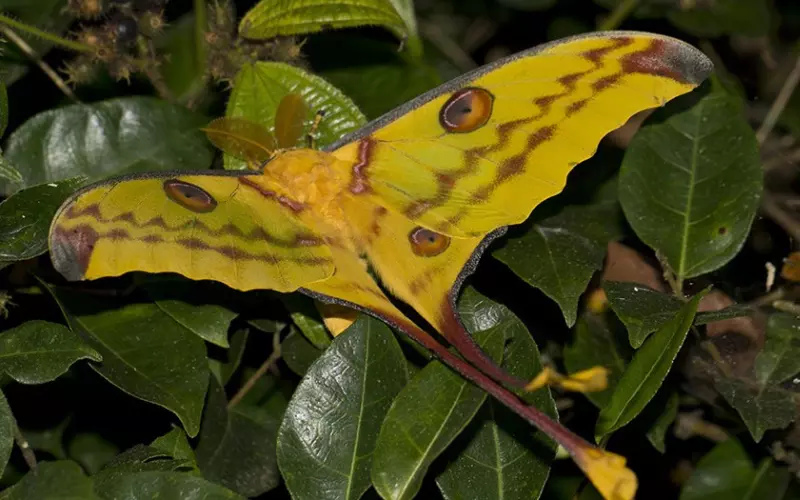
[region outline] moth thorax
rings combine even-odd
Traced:
[[[265,173],[273,179],[284,193],[301,203],[313,206],[318,209],[323,209],[329,205],[344,188],[346,180],[337,174],[334,164],[337,160],[332,156],[324,152],[307,149],[287,151],[268,163]]]

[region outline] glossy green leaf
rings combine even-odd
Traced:
[[[249,328],[242,328],[234,332],[231,336],[230,347],[224,350],[221,358],[217,358],[209,357],[209,366],[212,373],[223,386],[227,383],[238,368],[244,355],[250,333]]]
[[[408,385],[396,397],[383,423],[376,446],[371,475],[374,487],[384,499],[398,500],[412,498],[416,495],[431,464],[469,424],[487,397],[485,392],[478,388],[438,361],[432,361],[412,378]],[[497,362],[501,362],[505,332],[503,326],[479,324],[483,330],[471,332],[477,343]]]
[[[603,317],[588,312],[580,316],[573,330],[574,338],[571,344],[564,348],[564,360],[568,373],[573,373],[596,366],[602,366],[609,370],[608,378],[609,386],[605,391],[593,392],[583,394],[598,408],[606,407],[615,388],[625,370],[631,355],[631,350],[624,338],[610,329]]]
[[[92,480],[86,476],[77,463],[69,461],[57,461],[53,462],[40,462],[36,469],[30,471],[14,486],[0,493],[0,500],[31,500],[36,499],[59,500],[98,500],[92,489]]]
[[[725,308],[714,311],[710,311],[698,312],[695,318],[695,325],[699,326],[730,319],[752,315],[755,312],[753,308],[746,304],[735,304]]]
[[[315,361],[321,356],[324,351],[317,348],[303,335],[294,329],[283,341],[281,345],[282,357],[291,370],[303,377]]]
[[[0,370],[6,373],[19,383],[28,384],[38,384],[50,382],[66,372],[72,364],[82,359],[88,359],[99,362],[103,357],[76,334],[63,325],[39,320],[31,320],[19,326],[3,332],[0,336]]]
[[[67,446],[67,454],[68,458],[80,464],[85,471],[90,474],[95,474],[117,457],[121,450],[118,446],[103,436],[96,432],[80,432],[70,437]]]
[[[715,447],[698,462],[694,471],[681,491],[680,500],[719,500],[740,499],[744,498],[754,477],[753,466],[747,454],[739,442],[732,438],[715,446]]]
[[[608,243],[620,236],[621,211],[615,197],[603,196],[590,204],[567,206],[557,214],[529,225],[527,230],[520,236],[506,238],[503,246],[494,251],[492,255],[505,264],[516,274],[532,286],[540,289],[549,297],[558,303],[568,326],[575,325],[579,300],[594,273],[602,267]]]
[[[442,82],[435,69],[427,63],[398,52],[396,44],[370,39],[368,43],[363,37],[350,33],[330,33],[311,40],[307,45],[310,56],[314,62],[315,71],[342,91],[356,103],[359,108],[368,118],[373,119],[394,108],[433,88]],[[336,56],[344,52],[348,54],[347,62],[343,63],[341,58]]]
[[[213,299],[214,285],[208,286],[185,280],[170,282],[168,286],[160,286],[155,283],[144,285],[157,307],[176,322],[206,341],[224,348],[229,347],[228,332],[232,320],[236,317],[237,313],[223,306],[208,302]]]
[[[77,104],[45,111],[36,115],[15,130],[8,138],[6,157],[23,175],[23,187],[59,181],[80,175],[96,180],[117,174],[170,170],[201,170],[209,167],[213,158],[211,149],[200,129],[208,121],[183,107],[162,100],[146,97],[125,97],[91,104]],[[9,192],[8,185],[0,184],[0,192]]]
[[[98,472],[92,476],[95,492],[100,496],[105,497],[109,485],[113,485],[126,477],[143,472],[170,472],[190,469],[191,465],[184,460],[177,460],[160,450],[150,446],[139,444],[119,454],[110,461]]]
[[[757,209],[762,188],[762,173],[758,147],[753,131],[733,98],[725,94],[713,93],[698,99],[698,94],[694,93],[676,100],[657,112],[632,140],[628,148],[620,171],[619,198],[628,221],[641,239],[664,256],[679,281],[716,270],[734,257],[744,243]]]
[[[5,15],[11,15],[14,19],[58,35],[65,33],[73,19],[65,9],[68,0],[1,0],[0,9]],[[3,49],[0,53],[0,80],[9,86],[24,75],[30,68],[37,68],[24,53],[13,44],[4,42]],[[43,56],[54,46],[51,42],[41,38],[18,31],[15,32],[27,43],[35,53]]]
[[[16,423],[13,415],[4,394],[0,391],[0,476],[2,476],[10,457],[14,442],[14,438]]]
[[[669,12],[668,18],[675,26],[692,35],[700,37],[713,37],[725,34],[733,34],[743,36],[763,36],[768,34],[770,27],[770,6],[766,0],[715,0],[711,2],[693,2]]]
[[[779,500],[793,498],[797,498],[786,493],[792,480],[792,476],[787,467],[777,465],[771,458],[764,458],[756,470],[753,479],[743,500]]]
[[[0,182],[7,184],[7,193],[12,193],[17,191],[21,188],[24,181],[21,173],[4,157],[0,155]]]
[[[248,411],[247,405],[240,403],[231,410],[227,409],[227,400],[223,389],[213,378],[210,386],[198,445],[196,449],[197,462],[204,477],[248,497],[256,497],[276,487],[279,483],[276,453],[276,438],[279,421],[267,412],[252,408]]]
[[[305,338],[316,348],[322,350],[326,349],[331,343],[331,336],[324,324],[320,314],[314,304],[314,301],[308,297],[297,294],[293,294],[284,296],[283,301],[288,309],[292,320]]]
[[[794,392],[783,387],[779,384],[800,372],[798,357],[800,353],[800,338],[798,334],[800,323],[797,318],[788,314],[777,313],[771,316],[768,323],[766,340],[754,363],[753,377],[740,377],[717,374],[715,384],[720,393],[731,406],[737,410],[754,439],[760,442],[766,430],[784,428],[795,420],[798,414]]]
[[[601,409],[595,432],[597,440],[626,425],[642,411],[661,386],[682,346],[691,326],[700,300],[705,292],[693,296],[670,321],[662,326],[635,354],[616,386],[608,404]]]
[[[665,453],[665,439],[667,431],[677,417],[679,408],[679,398],[678,393],[672,393],[667,399],[666,405],[660,408],[660,413],[650,427],[646,434],[647,439],[653,446],[657,450],[661,453]],[[654,400],[651,404],[657,402]]]
[[[244,500],[245,498],[230,490],[201,478],[184,472],[151,471],[128,474],[106,483],[102,490],[96,490],[99,496],[108,500],[174,499],[187,500]]]
[[[306,126],[309,131],[315,115],[318,111],[324,111],[325,115],[319,125],[317,132],[317,147],[322,148],[338,140],[341,136],[358,128],[367,122],[365,117],[347,96],[322,78],[298,68],[281,63],[271,62],[259,62],[245,65],[238,72],[233,85],[233,90],[227,105],[226,116],[244,118],[261,125],[274,132],[275,113],[282,98],[288,93],[297,93],[304,99],[309,111],[306,120]],[[246,163],[226,154],[225,159],[225,169],[247,169]],[[300,141],[307,141],[304,136]]]
[[[266,39],[278,36],[299,35],[317,32],[327,29],[346,28],[373,25],[382,26],[396,34],[399,38],[404,39],[410,34],[407,25],[390,0],[305,0],[301,1],[291,0],[263,0],[246,13],[239,26],[239,33],[246,38],[257,39]]]
[[[169,432],[155,439],[149,446],[164,453],[175,459],[191,464],[196,464],[195,454],[189,442],[186,433],[180,428],[174,427]]]
[[[103,356],[102,363],[91,366],[105,379],[131,395],[170,410],[179,418],[190,436],[197,436],[209,377],[204,342],[153,304],[137,303],[121,306],[115,301],[92,297],[91,304],[80,299],[85,298],[61,289],[52,290],[72,330],[80,335]]]
[[[458,440],[466,445],[449,462],[443,473],[436,478],[437,484],[446,499],[479,499],[500,498],[508,500],[538,498],[548,478],[555,447],[550,440],[530,427],[528,423],[494,400],[489,398],[484,404],[476,417]],[[466,289],[459,303],[462,317],[470,330],[491,327],[503,330],[507,340],[502,366],[513,374],[523,379],[532,379],[542,368],[537,346],[524,324],[506,308],[479,295],[471,289]],[[527,396],[526,401],[558,420],[558,414],[548,388]]]
[[[632,347],[639,348],[649,335],[675,316],[676,312],[680,309],[682,302],[674,296],[653,289],[637,283],[606,281],[603,286],[612,309],[624,324],[628,331],[629,340]]]
[[[381,425],[392,401],[407,382],[405,360],[398,344],[388,327],[375,319],[361,315],[354,324],[335,339],[331,345],[314,363],[297,388],[287,409],[278,437],[278,456],[280,468],[287,487],[295,499],[317,499],[322,491],[331,498],[357,499],[370,487],[370,468],[374,462],[373,451]]]
[[[55,212],[65,199],[83,183],[83,179],[77,178],[56,183],[40,185],[20,191],[11,196],[0,204],[0,262],[13,262],[33,258],[46,252],[48,248],[48,237],[50,225]]]

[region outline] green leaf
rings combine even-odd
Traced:
[[[19,190],[23,183],[23,178],[21,173],[4,157],[0,156],[0,182],[4,182],[8,187],[7,192],[11,193]]]
[[[745,304],[735,304],[725,308],[714,311],[710,311],[698,312],[695,318],[695,325],[699,326],[709,324],[714,322],[752,315],[754,312],[753,308]]]
[[[247,341],[250,335],[250,330],[247,328],[242,328],[234,332],[231,336],[230,347],[223,352],[224,359],[218,359],[209,357],[209,366],[213,375],[217,378],[218,382],[224,386],[230,379],[239,367],[247,345]]]
[[[350,33],[330,33],[315,38],[307,44],[308,52],[314,63],[315,71],[350,97],[364,114],[372,120],[441,83],[435,68],[423,61],[398,52],[396,44],[361,37]],[[338,56],[342,53],[348,54],[346,63]]]
[[[36,469],[30,471],[14,486],[0,494],[0,500],[31,500],[35,499],[58,500],[95,500],[99,498],[92,492],[92,481],[86,476],[77,463],[69,461],[58,461],[54,462],[40,462]]]
[[[739,442],[735,439],[731,438],[715,447],[699,461],[694,471],[682,489],[679,500],[717,500],[740,499],[744,498],[754,477],[754,471],[751,461]]]
[[[664,256],[680,281],[716,270],[732,259],[743,245],[756,212],[762,189],[762,175],[759,151],[752,128],[742,115],[736,101],[726,94],[714,93],[698,99],[698,94],[694,93],[675,100],[653,116],[631,141],[624,158],[620,172],[619,197],[627,219],[639,237],[646,243]]]
[[[405,360],[398,344],[388,327],[379,321],[362,315],[351,327],[334,339],[331,345],[313,364],[296,390],[288,407],[278,435],[278,458],[281,471],[287,486],[294,499],[317,499],[323,490],[331,498],[357,499],[369,488],[373,451],[381,425],[392,401],[407,382]]]
[[[11,14],[14,19],[25,24],[32,25],[57,35],[61,35],[66,31],[73,19],[66,11],[67,0],[0,0],[0,10],[6,15]],[[29,57],[13,44],[4,42],[3,49],[0,53],[0,80],[9,86],[26,73],[29,68],[35,68]],[[52,48],[53,44],[47,40],[15,30],[17,34],[30,46],[34,53],[43,56]]]
[[[83,183],[83,178],[65,180],[58,183],[41,185],[19,191],[0,204],[0,263],[7,262],[13,262],[33,258],[46,252],[48,248],[48,233],[53,216],[63,201]]]
[[[297,331],[293,329],[281,344],[282,359],[286,362],[290,369],[299,375],[304,376],[315,361],[321,356],[324,351],[317,348],[304,336]]]
[[[669,12],[668,19],[676,26],[692,35],[699,37],[714,37],[726,34],[755,37],[767,35],[770,28],[770,7],[765,0],[715,0],[711,2],[693,2],[682,8],[674,9]]]
[[[176,322],[206,341],[224,348],[229,347],[228,332],[232,320],[236,317],[237,313],[217,304],[207,302],[215,296],[212,292],[219,287],[212,284],[199,283],[186,280],[170,280],[168,285],[164,285],[160,280],[144,284],[155,305]]]
[[[113,483],[126,476],[140,472],[157,471],[170,472],[190,468],[184,460],[177,460],[160,450],[143,444],[138,444],[118,455],[104,466],[102,470],[93,475],[96,491],[102,492],[107,484]]]
[[[38,384],[50,382],[66,372],[72,364],[82,359],[90,359],[98,362],[102,360],[102,356],[88,345],[76,334],[63,325],[39,320],[31,320],[17,327],[3,332],[0,336],[0,370],[5,372],[20,384]]]
[[[67,445],[67,457],[81,465],[84,470],[89,474],[93,474],[99,471],[116,457],[120,453],[120,448],[108,439],[96,432],[79,432],[71,437]]]
[[[191,447],[186,434],[181,428],[173,427],[169,432],[155,439],[149,446],[163,452],[173,458],[187,463],[196,464],[196,460],[194,451]]]
[[[508,266],[514,273],[532,286],[540,289],[549,297],[558,303],[568,326],[575,325],[579,300],[595,271],[601,269],[609,241],[617,239],[620,235],[621,212],[616,197],[602,196],[590,204],[567,206],[554,215],[527,226],[527,230],[518,237],[512,236],[504,240],[504,245],[493,252],[493,256]],[[615,183],[609,183],[611,190]]]
[[[8,98],[6,86],[4,83],[0,82],[0,137],[4,136],[8,123],[9,110],[8,107]]]
[[[381,26],[391,31],[400,39],[405,39],[411,34],[406,23],[390,0],[305,0],[301,2],[290,0],[262,0],[245,15],[239,26],[239,32],[243,37],[253,39],[267,39],[279,36],[308,34],[325,30],[374,25]]]
[[[108,500],[174,499],[187,500],[241,500],[245,498],[223,487],[205,480],[199,477],[182,472],[148,471],[129,474],[119,477],[105,483],[102,490],[96,490],[101,497]]]
[[[4,393],[0,392],[0,476],[2,476],[10,457],[14,442],[14,438],[16,423]]]
[[[737,410],[755,441],[761,441],[766,430],[784,428],[797,419],[797,409],[794,392],[783,388],[780,383],[800,372],[798,357],[800,350],[800,338],[797,333],[800,329],[800,319],[787,314],[778,313],[770,316],[767,328],[767,337],[762,350],[756,357],[753,370],[754,378],[717,375],[715,381],[716,388],[730,405]]]
[[[690,329],[700,300],[706,294],[702,291],[685,304],[674,318],[660,328],[635,354],[616,386],[608,404],[601,409],[595,432],[597,441],[603,437],[626,425],[642,411],[658,390],[666,377]]]
[[[80,335],[103,356],[102,364],[90,366],[108,381],[133,396],[165,408],[178,416],[190,436],[197,436],[209,377],[204,342],[153,304],[143,303],[120,306],[117,302],[94,297],[91,304],[80,301],[81,297],[61,289],[50,289],[60,306],[71,329]]]
[[[383,498],[395,500],[413,498],[419,490],[430,465],[466,427],[486,399],[486,393],[469,382],[438,361],[432,361],[413,377],[409,383],[396,397],[384,421],[377,441],[371,475],[373,485]],[[480,325],[483,330],[471,332],[477,343],[497,362],[501,362],[505,329],[495,324],[491,325]]]
[[[283,296],[284,305],[289,309],[291,319],[306,339],[316,348],[322,350],[326,349],[331,343],[331,336],[324,324],[319,312],[316,308],[313,300],[308,297],[297,294]]]
[[[643,285],[636,283],[605,281],[603,286],[612,309],[625,326],[628,332],[630,344],[633,348],[639,348],[648,336],[674,317],[683,303],[674,296],[663,293]]]
[[[653,446],[657,450],[661,453],[665,453],[665,438],[667,430],[677,417],[679,408],[679,397],[677,392],[672,392],[668,398],[665,406],[664,406],[646,434],[647,439]],[[653,403],[657,402],[654,399]]]
[[[298,68],[281,63],[271,62],[258,62],[245,65],[239,70],[235,79],[232,93],[227,105],[226,116],[244,118],[262,125],[271,131],[274,131],[277,107],[285,95],[291,93],[299,94],[307,104],[306,129],[309,131],[315,115],[318,111],[324,111],[325,115],[320,123],[316,133],[318,147],[324,147],[336,141],[345,134],[357,129],[367,122],[365,117],[348,97],[324,79]],[[225,169],[247,169],[246,163],[229,155],[225,155]]]
[[[603,408],[607,406],[610,400],[614,389],[617,385],[625,370],[632,352],[623,338],[609,328],[603,317],[590,313],[584,313],[579,319],[573,330],[574,334],[574,341],[564,349],[564,361],[568,372],[573,373],[597,366],[603,366],[609,370],[608,378],[609,386],[605,391],[585,393],[584,395],[598,408]]]
[[[500,498],[508,500],[538,498],[547,480],[555,449],[553,443],[540,433],[533,431],[528,423],[494,400],[489,398],[459,440],[465,445],[435,480],[445,499],[479,499]],[[504,331],[507,341],[503,365],[510,373],[526,380],[532,379],[542,368],[537,346],[523,323],[506,308],[490,301],[468,288],[459,303],[463,318],[470,329],[475,330],[490,325]],[[548,388],[526,396],[527,401],[557,420],[558,414]]]
[[[8,138],[6,157],[23,175],[23,187],[59,181],[80,175],[96,180],[115,175],[139,172],[174,170],[198,170],[210,167],[213,156],[209,145],[199,128],[205,124],[205,118],[182,107],[159,99],[144,97],[125,97],[89,104],[77,104],[54,109],[37,114],[15,130]],[[0,184],[0,192],[9,192],[8,184]]]
[[[198,445],[196,449],[197,462],[204,477],[210,480],[223,485],[247,497],[256,497],[276,487],[280,480],[277,466],[276,449],[276,439],[279,419],[271,416],[268,412],[250,407],[241,402],[229,411],[224,390],[213,378],[210,386]]]
[[[206,60],[199,57],[194,12],[180,17],[176,22],[171,22],[164,33],[157,41],[157,49],[170,56],[163,64],[161,71],[165,84],[177,101],[185,104],[195,99],[206,88]]]
[[[745,500],[781,500],[785,498],[795,498],[793,497],[785,496],[791,481],[791,474],[786,467],[778,466],[769,458],[764,458],[755,473],[747,493],[743,498]]]

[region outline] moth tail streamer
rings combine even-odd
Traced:
[[[554,421],[536,407],[527,405],[514,394],[494,380],[491,376],[449,351],[446,347],[420,328],[404,321],[399,323],[397,318],[383,318],[388,319],[407,335],[434,353],[441,361],[499,401],[563,447],[606,500],[633,500],[639,482],[633,471],[626,468],[626,458],[598,448]]]

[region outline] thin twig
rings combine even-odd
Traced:
[[[10,17],[0,14],[0,23],[4,24],[7,26],[40,38],[52,43],[77,52],[92,52],[94,49],[88,45],[61,37],[22,22],[16,20]]]
[[[429,41],[433,44],[457,66],[460,71],[468,71],[477,67],[476,62],[454,41],[446,35],[438,25],[431,23],[424,23],[419,26],[421,31]]]
[[[796,241],[800,241],[800,221],[782,209],[776,201],[771,197],[769,193],[765,193],[762,201],[761,210],[779,225]]]
[[[281,355],[280,332],[276,332],[273,336],[273,351],[257,370],[244,384],[231,399],[228,404],[227,408],[230,409],[240,402],[244,397],[253,387],[258,380],[280,359]]]
[[[36,457],[28,442],[15,423],[14,424],[14,439],[21,452],[26,463],[31,470],[35,470],[38,464]]]
[[[784,83],[761,126],[755,134],[759,144],[763,144],[775,125],[778,119],[786,106],[794,91],[800,81],[800,55],[796,61],[794,67]]]
[[[56,71],[40,58],[28,43],[7,26],[0,26],[0,32],[20,49],[30,59],[37,64],[40,68],[67,97],[76,102],[80,102],[64,80],[60,77]]]
[[[621,25],[633,11],[638,6],[639,0],[621,0],[614,9],[599,25],[597,30],[611,30],[615,29]]]

